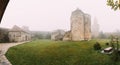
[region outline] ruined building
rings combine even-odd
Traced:
[[[62,40],[63,40],[63,39],[65,32],[64,30],[59,29],[54,31],[51,33],[51,40],[57,41]]]
[[[63,40],[68,40],[77,41],[86,40],[90,40],[91,38],[91,16],[90,15],[83,12],[79,9],[76,9],[76,10],[72,12],[71,17],[70,21],[71,19],[71,29],[68,33],[67,31],[66,34],[64,36]]]

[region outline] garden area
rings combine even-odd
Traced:
[[[107,47],[105,43],[108,42],[110,42],[110,40],[98,40],[82,41],[77,42],[69,41],[59,41],[43,40],[34,40],[36,41],[29,42],[19,45],[15,46],[10,48],[6,54],[6,56],[10,62],[14,65],[120,65],[120,61],[116,62],[115,62],[111,59],[111,55],[109,55],[101,53],[101,50],[94,50],[94,47],[93,47],[96,42],[99,41],[100,45],[101,45],[101,49],[103,49]]]

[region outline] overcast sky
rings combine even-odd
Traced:
[[[13,25],[17,25],[21,27],[22,26],[29,26],[30,31],[31,30],[46,31],[52,31],[58,29],[69,30],[70,28],[70,20],[71,12],[75,10],[78,8],[82,10],[82,11],[91,15],[92,19],[92,24],[95,17],[96,17],[100,26],[100,30],[104,32],[110,32],[118,30],[120,30],[120,10],[116,11],[111,10],[111,8],[106,5],[106,0],[10,0],[10,1],[7,8],[1,23],[0,26],[1,27],[12,28]]]

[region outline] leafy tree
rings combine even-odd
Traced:
[[[113,52],[111,56],[111,59],[115,62],[120,60],[119,47],[118,38],[113,36],[111,36],[111,45],[113,48]]]
[[[51,33],[47,33],[45,36],[45,39],[51,39]]]
[[[113,0],[107,0],[107,5],[111,7],[111,9],[118,10],[116,9],[120,9],[120,0],[115,1]]]
[[[9,42],[8,31],[7,29],[1,29],[0,27],[0,42]]]
[[[51,33],[50,32],[38,31],[37,32],[33,31],[32,34],[33,34],[32,38],[35,39],[51,39]]]
[[[107,35],[101,31],[99,34],[98,38],[101,39],[107,39]]]

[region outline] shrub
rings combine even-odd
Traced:
[[[94,50],[101,50],[101,46],[97,41],[94,45]]]
[[[105,43],[106,46],[110,46],[109,45],[108,41],[107,43]]]
[[[111,56],[112,61],[116,62],[120,60],[120,56],[118,51],[116,50],[115,49]]]

